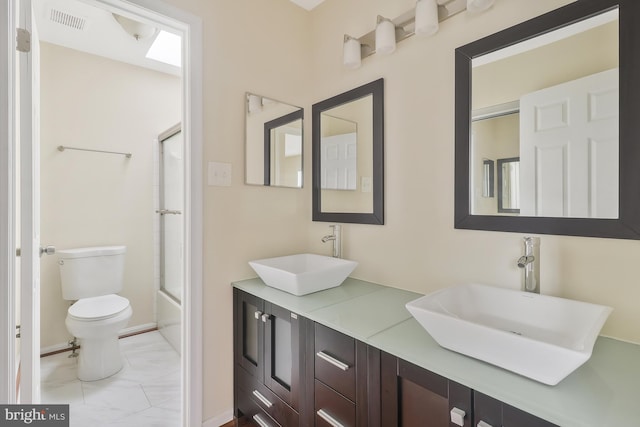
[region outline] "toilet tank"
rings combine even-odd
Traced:
[[[124,261],[126,250],[126,246],[101,246],[69,249],[57,251],[59,268],[61,281],[62,295],[65,300],[72,300],[118,293],[123,289]]]

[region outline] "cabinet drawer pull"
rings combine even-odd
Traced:
[[[255,422],[261,427],[270,427],[270,425],[263,420],[258,413],[252,417]]]
[[[274,405],[272,403],[257,390],[254,390],[252,394],[259,400],[268,408],[270,408]]]
[[[329,363],[340,369],[344,371],[347,371],[350,367],[349,365],[327,354],[322,351],[318,351],[316,355]]]
[[[262,314],[262,312],[260,311],[255,311],[254,314],[255,319],[258,320],[259,320]]]
[[[321,409],[317,411],[317,415],[333,427],[345,427],[341,423],[334,418],[322,409]]]
[[[270,319],[270,315],[265,313],[266,314],[262,314],[261,318],[262,322],[266,323],[268,319],[269,320]]]
[[[479,421],[477,425],[477,427],[491,427],[493,426],[483,421]]]

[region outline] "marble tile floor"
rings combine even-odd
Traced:
[[[76,358],[68,358],[69,352],[62,353],[41,358],[41,402],[47,404],[66,403],[70,404],[70,427],[99,427],[104,426],[133,427],[181,427],[180,356],[162,336],[159,332],[154,331],[121,339],[120,344],[123,357],[123,369],[115,375],[99,381],[83,382],[76,378]]]

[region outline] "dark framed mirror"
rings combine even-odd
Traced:
[[[251,93],[245,93],[246,108],[245,115],[245,184],[294,188],[301,188],[303,184],[303,109],[271,98]]]
[[[384,101],[383,97],[384,89],[383,78],[317,103],[312,106],[312,160],[313,192],[312,213],[314,221],[373,224],[384,224]]]
[[[640,141],[640,122],[634,117],[640,106],[640,83],[637,78],[640,67],[640,2],[632,0],[579,0],[561,8],[456,49],[455,140],[455,228],[631,239],[640,239]],[[476,208],[476,194],[480,186],[475,183],[474,160],[482,157],[505,158],[519,157],[519,212],[485,212]],[[499,127],[485,123],[483,113],[494,110],[486,118],[507,117]],[[481,150],[483,138],[497,142],[489,146],[490,156]],[[516,122],[516,130],[505,131],[508,120]]]

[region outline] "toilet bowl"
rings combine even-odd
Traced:
[[[78,339],[80,347],[78,360],[77,373],[78,378],[83,381],[93,381],[109,377],[122,369],[122,359],[118,339],[119,331],[125,327],[132,315],[132,309],[127,299],[115,293],[122,291],[124,272],[124,256],[127,248],[123,246],[102,246],[62,250],[58,251],[62,293],[65,300],[76,301],[69,307],[65,323],[69,332]]]
[[[83,381],[93,381],[105,378],[115,374],[122,369],[122,359],[118,339],[118,332],[126,326],[132,315],[132,310],[128,300],[115,294],[81,299],[69,307],[67,316],[65,321],[68,331],[79,340],[80,347],[77,370],[77,377]]]

